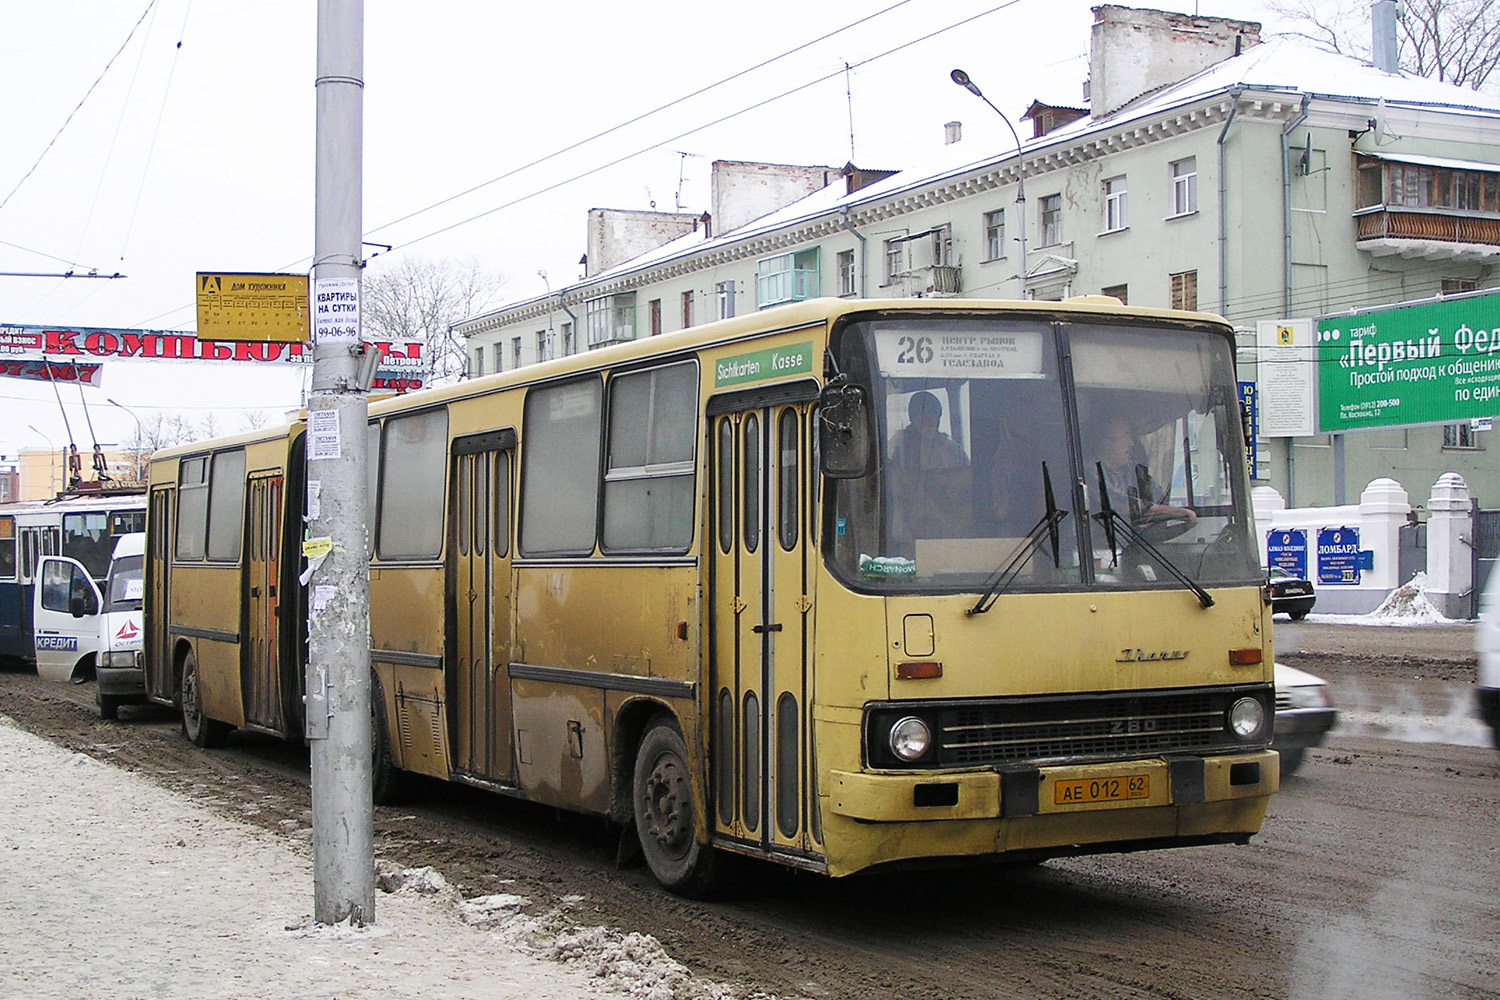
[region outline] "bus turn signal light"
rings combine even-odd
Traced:
[[[1262,649],[1258,647],[1250,647],[1248,648],[1237,648],[1229,650],[1229,661],[1231,665],[1254,665],[1262,662]]]
[[[899,662],[896,667],[896,678],[901,679],[925,679],[938,678],[942,676],[942,663],[938,661]]]

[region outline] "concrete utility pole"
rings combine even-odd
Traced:
[[[302,582],[309,586],[309,645],[306,672],[306,732],[311,748],[315,919],[322,923],[374,923],[372,756],[366,479],[367,366],[360,324],[362,193],[363,0],[318,0],[315,243],[312,288],[313,380],[308,402],[307,439],[307,536],[303,549],[309,565]]]

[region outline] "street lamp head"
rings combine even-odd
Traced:
[[[982,98],[983,95],[979,88],[974,84],[968,74],[961,69],[955,68],[950,72],[950,77],[954,83],[964,88],[974,95]]]

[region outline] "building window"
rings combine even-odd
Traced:
[[[933,266],[952,266],[952,242],[951,229],[946,225],[933,231],[931,235],[931,257]]]
[[[1185,215],[1197,212],[1196,167],[1196,157],[1188,158],[1170,163],[1172,180],[1173,200],[1173,215]]]
[[[477,377],[485,374],[485,348],[482,344],[476,347],[473,368],[473,375]]]
[[[1051,246],[1061,243],[1061,198],[1060,193],[1041,197],[1039,204],[1040,217],[1039,224],[1042,246]]]
[[[840,296],[851,296],[856,294],[856,275],[854,250],[840,251],[837,255],[838,283]]]
[[[1197,288],[1197,274],[1196,270],[1170,274],[1170,308],[1181,310],[1196,311],[1198,307]]]
[[[1128,284],[1119,284],[1101,288],[1101,294],[1119,299],[1122,304],[1128,304]]]
[[[760,260],[757,271],[757,303],[760,308],[818,297],[820,291],[818,248],[813,248]]]
[[[722,319],[732,318],[735,314],[735,281],[731,280],[718,283],[716,287],[717,309],[717,318]]]
[[[653,299],[648,302],[648,336],[655,336],[659,335],[663,332],[662,304],[660,299]]]
[[[682,328],[686,329],[692,327],[695,322],[694,290],[683,291],[681,296]]]
[[[887,240],[884,245],[885,253],[884,285],[894,285],[904,270],[904,240]]]
[[[539,362],[547,359],[548,355],[548,336],[546,330],[541,330],[536,332],[536,360]]]
[[[512,357],[511,364],[512,368],[519,368],[522,364],[522,338],[516,335],[512,340]]]
[[[1002,209],[984,213],[983,222],[986,251],[986,260],[996,260],[1005,257],[1005,213]]]
[[[1475,291],[1479,288],[1477,279],[1457,278],[1441,278],[1440,295],[1451,295]]]
[[[576,346],[574,340],[574,332],[572,323],[564,323],[561,328],[563,356],[572,356],[576,351]]]
[[[635,294],[631,292],[588,300],[585,304],[585,314],[589,348],[635,339]]]
[[[1121,176],[1105,180],[1103,184],[1104,194],[1104,220],[1106,232],[1113,232],[1127,228],[1127,192],[1126,177]]]
[[[1479,446],[1478,436],[1472,424],[1467,422],[1443,425],[1443,447],[1449,449],[1464,449],[1477,450]]]
[[[1500,173],[1480,170],[1456,169],[1390,161],[1360,160],[1357,208],[1371,208],[1383,205],[1396,208],[1476,212],[1492,215],[1500,214]]]

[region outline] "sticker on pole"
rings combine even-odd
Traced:
[[[316,279],[313,285],[313,335],[315,344],[356,343],[360,341],[360,291],[358,278]]]

